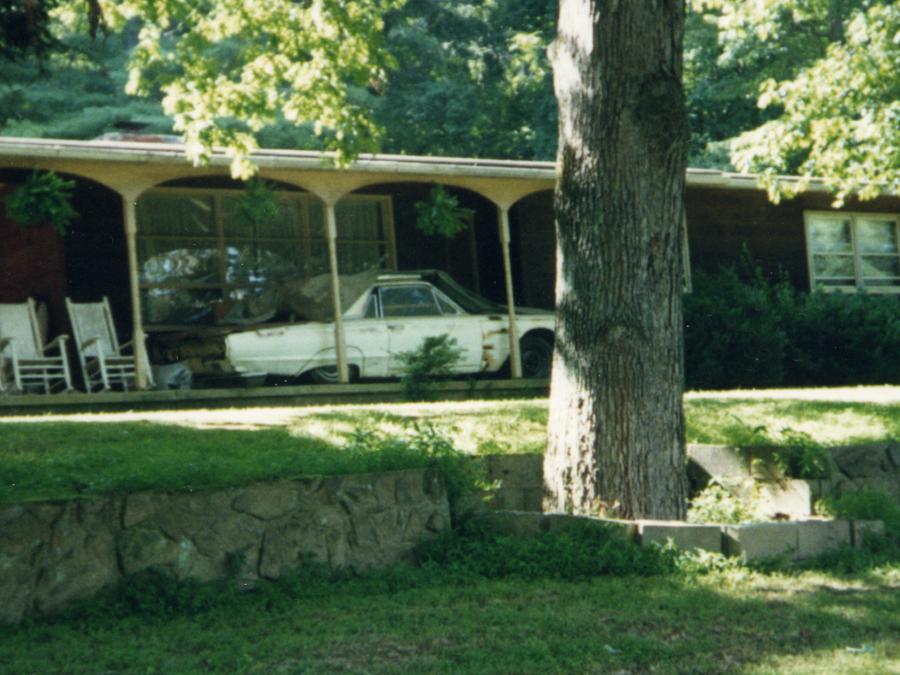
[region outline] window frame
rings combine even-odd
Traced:
[[[138,250],[139,293],[144,294],[155,289],[198,291],[220,291],[221,300],[226,300],[231,290],[272,288],[273,283],[229,282],[227,278],[226,249],[229,244],[235,242],[247,243],[254,242],[260,245],[291,245],[300,261],[312,261],[314,246],[328,244],[323,223],[321,236],[312,232],[312,209],[317,204],[324,211],[324,203],[313,193],[306,191],[276,190],[275,195],[280,200],[300,202],[300,236],[241,236],[225,233],[224,200],[243,196],[243,190],[230,188],[155,187],[146,191],[141,197],[162,195],[189,198],[210,199],[212,204],[212,226],[210,235],[149,234],[142,227],[139,204],[135,239]],[[141,280],[141,265],[146,261],[140,257],[141,242],[156,240],[179,240],[187,244],[191,242],[209,242],[209,248],[217,253],[215,279],[208,281],[187,281],[183,280],[152,282]],[[383,239],[371,240],[348,239],[340,236],[340,223],[336,243],[339,251],[342,244],[371,244],[384,247],[386,255],[385,271],[396,270],[397,260],[395,229],[391,196],[374,194],[347,194],[339,200],[338,206],[346,200],[377,203],[384,228]],[[159,332],[210,328],[205,324],[155,324],[148,321],[144,325],[147,330]]]
[[[897,279],[896,285],[866,286],[862,263],[863,258],[879,254],[864,253],[858,247],[857,225],[859,219],[871,219],[893,221],[895,238],[898,245],[895,253],[880,254],[883,257],[895,256],[900,264],[900,214],[881,212],[843,211],[804,211],[804,236],[807,258],[808,277],[810,290],[820,290],[827,293],[854,292],[862,292],[872,294],[900,295],[900,276],[887,278]],[[848,255],[853,261],[854,285],[829,285],[821,282],[815,273],[814,256],[824,254],[814,251],[811,230],[813,223],[817,219],[840,220],[849,220],[850,251]]]

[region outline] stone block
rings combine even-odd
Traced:
[[[879,520],[855,520],[851,522],[851,532],[852,546],[855,548],[863,548],[867,537],[872,536],[883,536],[885,532],[885,526],[883,521]]]
[[[641,546],[647,546],[654,543],[664,546],[670,541],[679,549],[692,549],[696,548],[717,553],[722,551],[722,542],[721,526],[717,525],[693,524],[680,521],[662,521],[638,520],[637,525]]]
[[[261,520],[270,520],[289,514],[298,508],[299,498],[299,489],[294,481],[278,481],[269,483],[262,483],[238,490],[231,507],[236,511],[250,515]]]
[[[836,465],[843,474],[851,478],[859,478],[879,473],[886,455],[887,445],[882,443],[838,447],[832,450],[832,456]]]
[[[827,552],[832,551],[851,544],[849,522],[844,520],[805,520],[797,523],[798,529],[798,547],[797,558],[812,558]]]
[[[795,558],[798,548],[798,530],[797,523],[791,522],[765,522],[723,526],[723,551],[726,555],[742,557],[746,561],[750,561],[780,557]]]
[[[46,572],[39,575],[34,591],[34,604],[38,612],[48,614],[58,612],[74,599],[89,597],[102,588],[115,584],[120,579],[113,533],[119,524],[120,499],[111,498],[98,500],[73,501],[65,504],[62,514],[54,522],[51,529],[44,563]]]
[[[526,488],[522,490],[523,498],[523,504],[522,509],[526,511],[541,512],[544,493],[543,487],[539,487],[535,488]]]
[[[543,456],[536,454],[514,454],[510,455],[490,455],[484,457],[488,481],[500,481],[504,487],[521,488],[538,488],[543,486]]]
[[[722,479],[741,480],[749,476],[749,468],[743,456],[735,449],[729,446],[721,445],[689,444],[687,450],[689,461],[695,465],[711,478]]]
[[[758,482],[755,497],[757,511],[764,517],[771,518],[777,515],[785,515],[793,519],[808,517],[812,509],[812,490],[809,481],[787,479],[782,481],[772,482]]]
[[[890,444],[887,449],[887,457],[894,469],[900,470],[900,443],[894,443]]]
[[[508,511],[525,511],[524,504],[524,494],[523,489],[503,486],[492,492],[491,498],[487,503],[489,509],[493,510]]]

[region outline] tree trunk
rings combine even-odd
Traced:
[[[545,463],[546,510],[621,517],[684,518],[686,491],[684,456],[681,233],[687,128],[681,80],[684,6],[680,0],[561,0],[557,41],[550,47],[559,112],[559,174],[556,191],[557,249],[557,337],[552,374],[548,448]]]

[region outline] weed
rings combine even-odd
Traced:
[[[719,483],[714,480],[691,501],[688,510],[688,521],[695,523],[719,523],[734,524],[756,520],[752,507],[739,497],[731,493]]]

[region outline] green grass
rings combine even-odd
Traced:
[[[464,452],[476,454],[542,452],[546,444],[547,400],[392,405],[270,411],[257,409],[179,412],[180,425],[171,424],[172,413],[145,413],[83,416],[77,421],[63,421],[53,416],[0,424],[0,502],[58,499],[146,490],[202,489],[245,483],[267,478],[408,468],[427,465],[431,459],[401,443],[375,448],[358,440],[368,430],[377,430],[380,435],[408,435],[415,424],[431,425]],[[769,399],[688,398],[685,403],[687,442],[752,445],[764,442],[789,443],[792,435],[805,434],[813,444],[828,445],[900,438],[900,405]],[[160,418],[170,423],[151,423]]]
[[[329,475],[422,467],[432,463],[428,454],[402,443],[382,444],[374,448],[358,442],[339,446],[321,439],[301,436],[285,428],[254,430],[199,429],[139,422],[112,424],[92,424],[64,422],[35,424],[12,423],[0,425],[0,502],[28,501],[93,496],[151,490],[203,489],[242,484],[270,478],[310,475]]]
[[[805,433],[816,443],[823,445],[835,445],[872,442],[900,438],[900,404],[885,404],[790,400],[688,399],[685,404],[687,442],[700,443],[726,443],[740,446],[752,438],[752,429],[761,428],[776,443],[785,436],[785,431]]]
[[[453,576],[443,569],[397,568],[365,578],[331,581],[300,575],[240,596],[224,591],[227,600],[172,611],[85,615],[54,622],[45,621],[0,631],[0,673],[123,673],[275,672],[476,673],[660,672],[665,673],[896,673],[900,667],[900,566],[886,566],[848,577],[817,571],[764,574],[742,569],[698,575],[601,577],[572,581],[549,578],[477,578]]]

